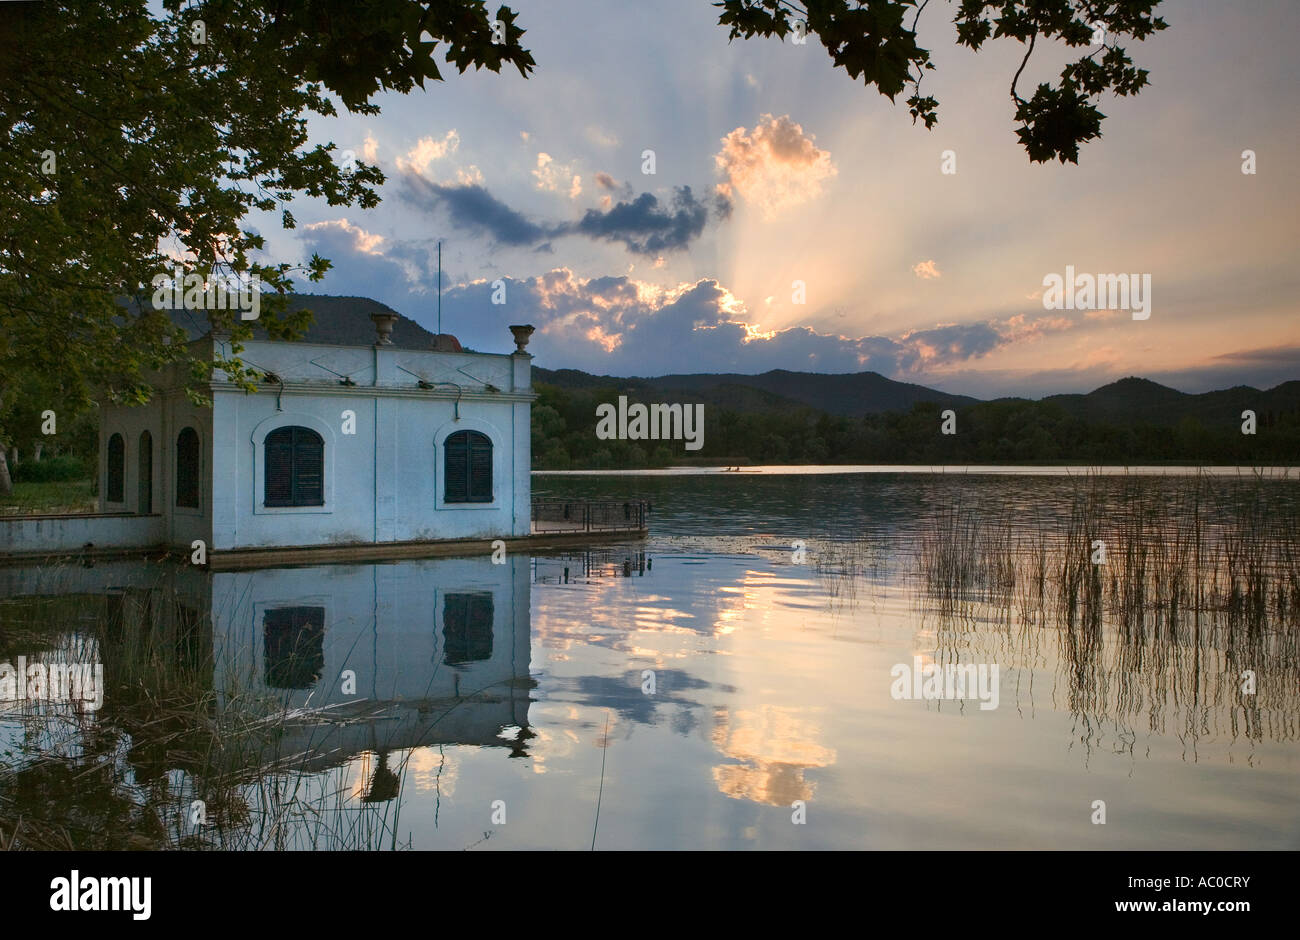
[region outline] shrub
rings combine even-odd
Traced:
[[[62,455],[37,461],[25,460],[10,467],[12,480],[16,483],[67,482],[92,479],[96,475],[87,459],[70,455]]]

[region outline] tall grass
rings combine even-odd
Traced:
[[[928,610],[940,619],[940,641],[953,643],[973,617],[1019,631],[1029,647],[1047,636],[1057,639],[1062,682],[1070,711],[1087,720],[1147,714],[1151,729],[1163,731],[1166,712],[1183,713],[1193,739],[1227,714],[1233,736],[1297,738],[1298,690],[1300,686],[1300,497],[1292,480],[1258,474],[1243,479],[1088,475],[1075,479],[1063,505],[1034,519],[1015,518],[983,490],[959,487],[952,500],[922,520],[915,565]],[[1243,693],[1249,671],[1254,673],[1255,693]]]

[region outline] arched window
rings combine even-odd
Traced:
[[[141,514],[150,514],[152,510],[153,462],[152,437],[150,431],[146,430],[141,433],[138,446],[138,501],[137,512]]]
[[[124,501],[125,454],[124,445],[124,440],[121,434],[114,433],[109,438],[107,448],[107,473],[105,493],[105,502],[120,503]]]
[[[276,429],[265,437],[265,505],[269,507],[324,506],[324,445],[322,437],[316,432],[304,427],[291,426]]]
[[[199,508],[200,452],[200,442],[196,430],[187,426],[179,432],[176,445],[176,487],[175,506],[186,508]]]
[[[444,503],[492,502],[492,443],[486,435],[473,431],[459,431],[448,436],[444,444],[445,468]]]

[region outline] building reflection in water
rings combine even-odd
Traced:
[[[53,624],[83,623],[77,655],[103,663],[108,693],[98,714],[69,713],[70,721],[36,723],[26,716],[5,725],[4,744],[20,756],[0,782],[0,793],[45,793],[27,811],[28,819],[50,818],[53,833],[62,817],[97,813],[120,799],[120,787],[144,787],[172,805],[155,811],[161,821],[153,845],[184,843],[184,827],[170,818],[200,796],[223,825],[237,825],[269,807],[255,803],[269,792],[280,807],[312,788],[323,803],[342,778],[361,777],[349,789],[356,804],[381,804],[399,800],[407,759],[418,749],[452,744],[502,749],[508,757],[527,757],[530,739],[530,583],[526,556],[493,565],[487,556],[374,565],[342,565],[212,573],[185,566],[136,562],[0,570],[1,627],[26,622],[47,645]],[[94,765],[114,768],[100,786],[64,786]],[[339,779],[303,788],[300,781],[323,773]],[[126,761],[101,760],[126,746]],[[121,848],[106,831],[98,845]],[[56,752],[71,762],[61,768],[50,759]]]
[[[611,577],[643,577],[653,570],[653,559],[643,550],[622,549],[615,547],[539,557],[532,559],[534,583],[564,584],[595,581]]]

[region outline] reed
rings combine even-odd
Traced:
[[[1018,632],[1028,649],[1041,633],[1057,639],[1061,684],[1086,741],[1109,719],[1146,715],[1153,730],[1163,730],[1166,712],[1182,712],[1192,739],[1226,715],[1233,735],[1293,738],[1297,735],[1297,691],[1300,681],[1300,498],[1285,475],[1258,473],[1242,478],[1083,475],[1074,479],[1059,505],[1047,509],[1040,518],[1009,526],[1007,506],[994,503],[986,490],[960,485],[952,500],[922,520],[915,568],[923,601],[941,622],[936,634],[956,643],[973,622]],[[1255,694],[1242,694],[1247,669],[1256,674]]]

